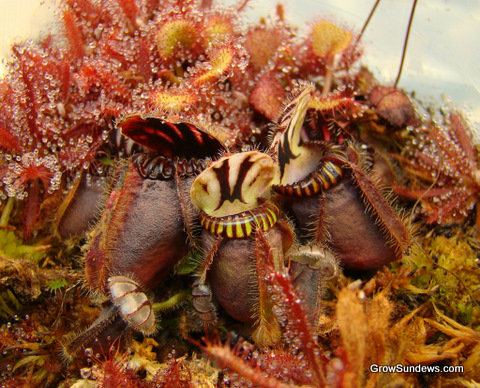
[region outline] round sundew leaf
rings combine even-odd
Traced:
[[[158,32],[156,36],[156,42],[159,53],[165,58],[169,59],[175,57],[181,49],[186,51],[193,50],[200,45],[201,37],[197,28],[192,21],[178,19],[180,20],[174,20],[164,24],[163,25]]]
[[[313,52],[320,57],[325,57],[328,55],[332,56],[339,53],[347,48],[352,39],[352,34],[327,21],[321,21],[314,26],[313,33]]]

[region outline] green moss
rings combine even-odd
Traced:
[[[61,279],[56,279],[51,281],[47,283],[47,289],[50,291],[55,293],[68,284],[67,280],[63,278],[59,278]]]
[[[24,259],[32,261],[37,263],[46,256],[46,250],[49,246],[41,245],[25,245],[22,240],[16,237],[15,233],[13,231],[4,229],[0,229],[0,254],[9,257],[13,259]]]
[[[432,301],[446,311],[447,315],[453,317],[464,325],[479,325],[480,307],[472,303],[472,297],[480,283],[480,272],[476,267],[476,254],[462,234],[451,237],[439,236],[426,240],[424,246],[425,252],[417,251],[404,258],[404,264],[419,269],[420,273],[411,283],[418,288],[432,290]]]
[[[181,261],[178,265],[176,269],[176,273],[180,275],[185,275],[192,274],[197,268],[203,259],[203,255],[200,251],[196,250],[191,250]]]

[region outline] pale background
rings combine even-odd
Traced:
[[[472,0],[419,0],[415,16],[402,78],[399,85],[408,91],[415,90],[417,96],[428,103],[434,102],[437,106],[450,103],[464,111],[472,123],[477,133],[480,133],[480,2]],[[400,60],[403,41],[411,7],[411,0],[383,0],[379,6],[363,39],[365,54],[363,60],[384,84],[393,84]],[[4,58],[8,57],[10,44],[14,39],[35,38],[53,18],[55,6],[54,0],[0,0],[0,56],[2,60],[0,67],[0,75],[4,70]],[[342,22],[356,31],[360,30],[375,0],[282,0],[287,18],[303,31],[307,30],[317,15]],[[259,16],[268,16],[274,12],[276,0],[250,0],[248,15],[250,20],[258,20]],[[225,0],[223,4],[232,4],[233,0]]]

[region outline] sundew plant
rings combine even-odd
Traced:
[[[361,31],[325,14],[313,15],[302,30],[289,21],[289,9],[278,3],[266,17],[246,21],[245,14],[257,5],[243,0],[228,6],[210,0],[58,0],[55,25],[36,39],[14,42],[0,85],[0,361],[2,386],[117,387],[290,387],[473,386],[480,381],[479,288],[480,217],[478,207],[480,180],[478,147],[472,140],[470,124],[461,112],[450,107],[430,108],[415,99],[413,91],[377,80],[361,59],[366,46]]]

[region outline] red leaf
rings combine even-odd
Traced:
[[[11,153],[13,152],[22,153],[22,148],[17,139],[17,138],[4,128],[0,125],[0,148],[1,148]]]

